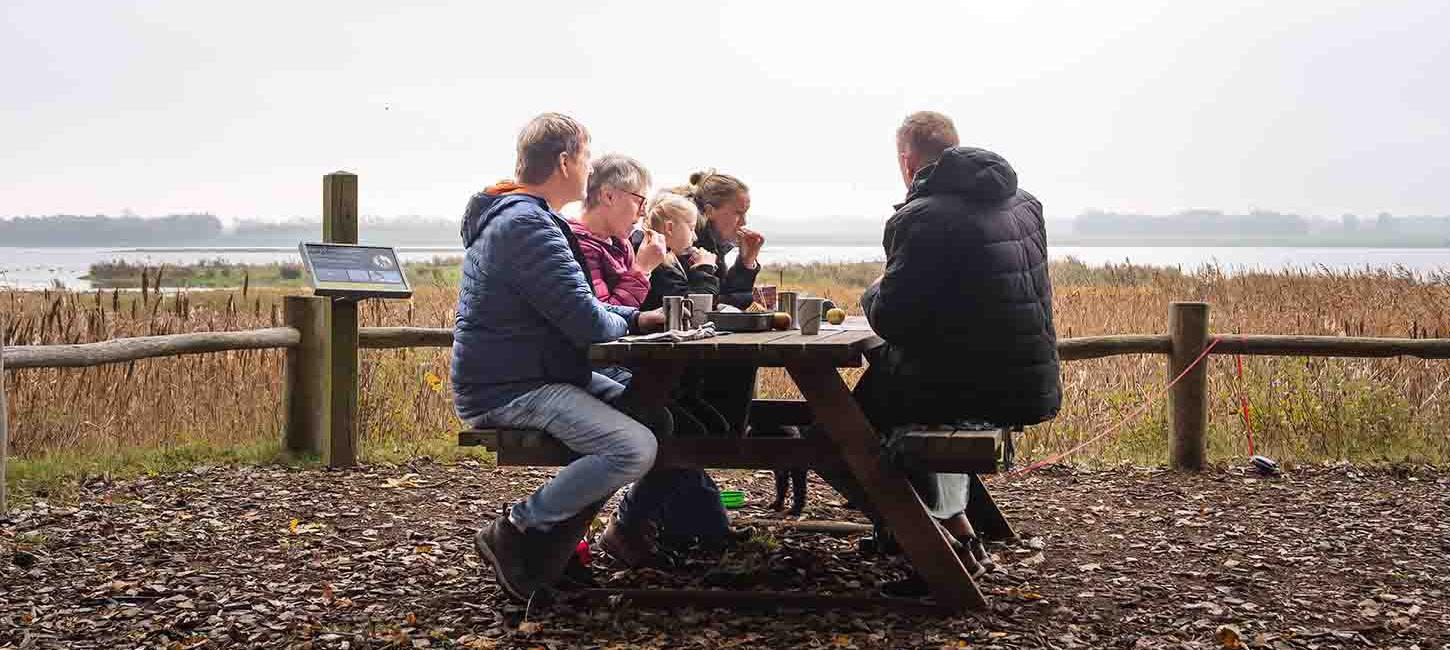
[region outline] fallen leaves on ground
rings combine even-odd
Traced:
[[[893,610],[779,612],[645,609],[620,598],[590,606],[574,600],[520,606],[504,599],[472,547],[471,532],[553,474],[543,469],[496,468],[471,461],[442,465],[424,459],[402,467],[371,467],[345,471],[280,467],[216,467],[115,483],[97,480],[81,486],[76,504],[33,503],[0,524],[0,648],[438,647],[985,648],[1435,648],[1449,645],[1450,478],[1431,470],[1376,471],[1346,466],[1300,468],[1272,480],[1235,470],[1190,474],[1149,470],[1077,472],[1055,467],[989,484],[1021,538],[992,548],[1001,569],[981,582],[992,607],[975,615],[942,618]],[[626,570],[597,553],[595,576],[608,587],[734,588],[872,595],[880,581],[901,576],[901,561],[857,553],[858,534],[832,536],[780,528],[723,559],[697,551],[674,573]],[[774,518],[759,506],[773,490],[769,472],[715,472],[723,487],[746,490],[751,501],[737,516]],[[863,521],[819,481],[813,481],[809,518]]]

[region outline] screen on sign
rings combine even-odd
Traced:
[[[388,247],[309,243],[302,243],[300,248],[314,287],[318,295],[373,295],[386,297],[412,294],[394,250]]]

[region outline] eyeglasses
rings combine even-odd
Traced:
[[[644,195],[628,190],[620,190],[640,200],[637,210],[638,214],[643,214],[645,210],[645,206],[647,199]]]

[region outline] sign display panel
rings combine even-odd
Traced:
[[[394,249],[390,247],[319,243],[300,243],[299,249],[316,295],[352,298],[409,298],[412,292]]]

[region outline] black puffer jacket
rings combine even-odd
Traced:
[[[667,256],[665,261],[658,265],[651,273],[649,292],[639,308],[643,310],[650,310],[662,307],[664,296],[686,296],[690,294],[708,294],[715,295],[719,293],[719,280],[715,273],[715,265],[690,266],[688,256]]]
[[[1039,200],[1017,187],[1016,173],[1000,155],[982,149],[957,147],[947,150],[940,161],[919,171],[907,196],[885,227],[884,244],[888,262],[882,281],[868,290],[862,301],[872,327],[889,344],[878,359],[905,401],[904,407],[928,422],[977,417],[1005,426],[1034,424],[1054,417],[1060,408],[1061,390],[1047,258],[1045,225]]]

